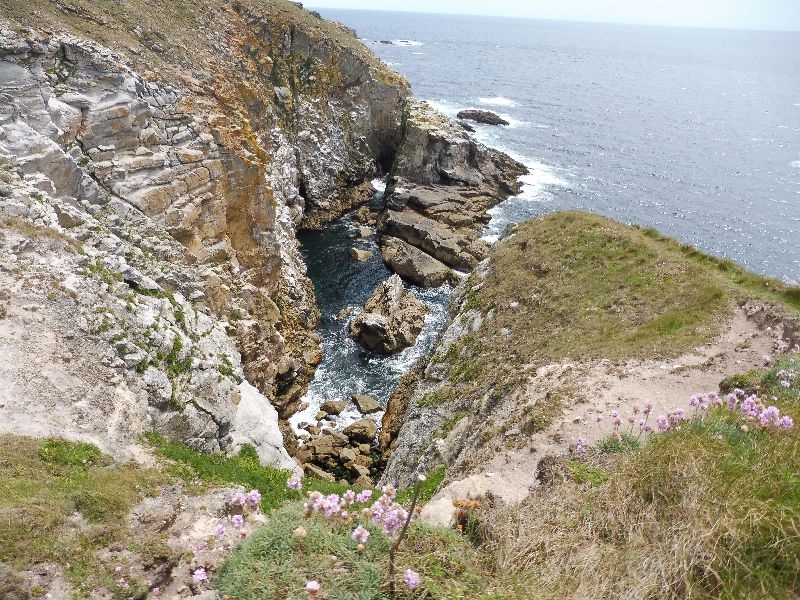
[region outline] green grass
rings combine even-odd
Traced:
[[[126,526],[129,509],[170,479],[158,472],[115,463],[92,445],[55,439],[36,440],[13,436],[0,436],[0,536],[0,562],[6,562],[18,569],[27,569],[38,563],[51,562],[61,564],[69,581],[81,597],[87,597],[90,590],[102,585],[116,594],[122,592],[116,587],[114,565],[103,563],[97,556],[98,551],[115,541],[132,549],[140,541]],[[133,581],[130,596],[140,597],[142,582]],[[70,517],[79,513],[86,523],[81,524]]]
[[[479,283],[472,274],[463,295],[464,309],[475,309],[492,318],[480,330],[463,335],[445,351],[432,357],[431,362],[444,367],[447,378],[438,389],[421,400],[420,406],[453,405],[458,410],[472,412],[481,405],[484,417],[492,406],[481,400],[492,391],[507,394],[529,374],[531,367],[567,360],[605,359],[615,362],[636,359],[674,357],[715,339],[736,305],[752,297],[783,304],[789,314],[795,314],[797,289],[774,280],[749,273],[730,262],[710,257],[655,232],[621,224],[597,215],[571,211],[547,215],[521,224],[493,250],[487,277]],[[560,411],[559,398],[555,396],[538,406],[533,421],[520,423],[528,434],[544,430]],[[498,344],[497,331],[507,332]]]
[[[284,503],[301,498],[305,494],[286,488],[286,481],[291,475],[290,471],[262,465],[254,448],[248,445],[243,446],[239,454],[234,456],[200,453],[179,442],[168,441],[157,433],[145,433],[145,438],[158,455],[174,462],[171,472],[190,482],[197,480],[214,485],[241,485],[248,489],[258,489],[262,495],[261,508],[265,513],[279,507]],[[308,490],[316,489],[324,493],[341,493],[346,490],[346,486],[306,477],[304,487]]]
[[[220,592],[238,600],[261,599],[308,599],[304,588],[306,581],[314,579],[322,583],[321,597],[331,600],[360,600],[389,598],[387,584],[389,539],[371,524],[366,524],[372,535],[363,551],[359,551],[349,535],[356,524],[333,523],[316,514],[305,520],[298,502],[274,512],[266,525],[247,539],[237,552],[228,559],[215,577]],[[433,599],[456,598],[530,598],[530,588],[522,583],[519,577],[493,578],[487,572],[487,557],[473,547],[466,538],[450,529],[413,523],[398,555],[397,599],[428,598]],[[420,573],[423,583],[420,589],[410,593],[402,582],[402,571],[408,567]],[[298,540],[292,532],[300,525],[307,530],[307,537]]]
[[[678,431],[652,435],[641,446],[610,457],[597,456],[606,463],[603,468],[586,461],[569,460],[566,464],[570,477],[536,490],[524,506],[481,513],[489,538],[482,548],[495,557],[497,571],[532,573],[549,598],[580,597],[578,590],[591,590],[591,598],[797,599],[800,581],[800,426],[790,431],[758,427],[736,413],[721,407],[712,409],[706,419],[689,422]],[[797,420],[800,415],[800,382],[788,389],[773,382],[777,370],[800,366],[798,357],[790,357],[762,374],[760,395]]]
[[[426,480],[422,484],[420,489],[419,502],[423,504],[428,502],[434,495],[445,478],[446,472],[445,467],[440,467],[435,470],[426,476]],[[413,486],[400,491],[397,496],[397,501],[401,503],[410,502],[414,492]]]

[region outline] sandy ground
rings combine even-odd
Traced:
[[[489,492],[508,503],[520,503],[538,483],[536,478],[538,462],[546,455],[566,455],[580,435],[590,445],[612,433],[613,427],[610,410],[618,410],[623,421],[622,432],[628,429],[627,419],[634,406],[643,407],[648,400],[654,407],[649,423],[654,424],[656,416],[681,405],[689,411],[688,400],[692,394],[717,391],[719,382],[727,376],[764,364],[763,356],[772,356],[780,344],[778,333],[770,329],[762,330],[741,311],[737,311],[714,342],[672,360],[629,361],[621,366],[605,361],[586,363],[562,363],[539,368],[520,395],[519,401],[525,401],[527,396],[541,397],[545,391],[569,385],[585,391],[585,399],[568,406],[546,431],[531,437],[530,444],[522,449],[503,450],[494,454],[483,466],[480,472],[446,485],[423,509],[422,519],[430,523],[447,525],[452,519],[454,499],[480,496]]]

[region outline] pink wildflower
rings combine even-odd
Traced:
[[[421,583],[421,579],[418,573],[410,569],[405,569],[404,574],[404,580],[407,587],[412,590],[416,589]]]
[[[231,519],[232,524],[237,528],[241,528],[243,526],[244,520],[243,516],[238,514],[232,516]]]
[[[321,588],[321,586],[319,582],[315,580],[311,580],[306,583],[305,588],[311,598],[316,598]]]
[[[249,492],[246,497],[246,502],[248,506],[252,507],[256,507],[260,504],[261,500],[261,495],[259,491],[254,489]]]
[[[224,525],[221,523],[215,527],[214,533],[216,537],[221,537],[225,534],[226,530]]]
[[[296,475],[294,475],[287,480],[286,484],[289,489],[296,490],[300,490],[302,487],[302,483],[301,478]]]
[[[200,584],[208,579],[208,575],[204,567],[198,567],[192,574],[192,578],[194,582]]]
[[[581,454],[585,453],[586,451],[586,441],[584,437],[580,436],[577,438],[576,445],[576,453]]]
[[[369,539],[371,534],[367,529],[360,525],[353,530],[351,535],[351,539],[361,544],[365,544]]]
[[[373,493],[372,490],[367,489],[359,493],[356,497],[356,503],[366,503],[371,498]]]
[[[784,415],[776,422],[776,426],[782,429],[793,429],[793,420],[789,415]]]
[[[231,502],[232,504],[240,506],[244,506],[246,499],[245,494],[241,492],[238,492],[233,495]]]

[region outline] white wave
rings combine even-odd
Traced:
[[[382,178],[376,178],[371,181],[372,186],[374,187],[377,192],[384,193],[386,188],[386,184],[387,176]]]
[[[516,153],[502,148],[497,148],[523,164],[529,169],[529,173],[518,178],[523,187],[519,194],[511,197],[488,211],[491,218],[481,238],[490,243],[494,243],[499,240],[507,226],[515,218],[511,216],[515,210],[510,206],[536,202],[547,202],[551,197],[550,188],[565,186],[569,183],[557,175],[552,167]]]
[[[393,41],[393,44],[399,46],[415,47],[424,45],[424,43],[420,41],[412,40],[399,39]]]
[[[793,161],[790,165],[795,168],[800,168],[800,160],[796,161]]]
[[[443,100],[438,100],[424,99],[429,105],[438,111],[444,113],[452,118],[456,118],[456,114],[461,110],[459,107],[448,102]]]
[[[481,103],[485,105],[495,106],[516,107],[517,103],[507,98],[500,96],[494,97],[479,97],[478,100]]]

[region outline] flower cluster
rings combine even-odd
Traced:
[[[307,518],[314,514],[319,514],[330,520],[336,520],[341,523],[351,523],[360,516],[369,519],[374,525],[379,526],[386,535],[395,536],[400,532],[409,517],[408,511],[396,501],[397,490],[391,485],[382,487],[382,494],[370,506],[357,510],[357,505],[364,505],[372,499],[373,490],[365,490],[357,494],[351,490],[347,490],[344,494],[340,495],[334,493],[325,495],[318,491],[309,492],[308,500],[304,505],[304,513]],[[356,543],[359,550],[364,550],[371,536],[371,532],[361,524],[357,524],[350,534],[351,540]],[[404,580],[409,589],[416,589],[421,583],[420,575],[411,569],[405,569]],[[312,580],[307,583],[306,589],[312,598],[316,598],[320,588],[318,581]],[[304,539],[308,532],[301,527],[294,530],[294,536],[300,540]]]
[[[351,507],[356,504],[364,504],[372,497],[372,490],[366,490],[358,494],[348,489],[345,493],[340,496],[334,493],[329,495],[324,495],[318,491],[314,491],[309,494],[309,501],[304,504],[305,516],[307,517],[314,513],[319,513],[328,518],[332,518],[337,517],[348,522],[352,520]]]
[[[289,478],[286,483],[287,488],[298,491],[302,489],[302,482],[299,476],[295,475]]]
[[[743,390],[737,388],[727,396],[727,406],[729,410],[735,411],[737,410],[750,420],[757,420],[762,427],[767,427],[771,426],[781,429],[791,429],[793,426],[793,419],[787,415],[781,415],[779,409],[774,406],[764,406],[763,402],[755,394],[747,396]]]
[[[783,369],[775,373],[780,380],[780,385],[787,389],[791,387],[798,376],[797,372],[792,369]]]
[[[418,573],[410,569],[404,569],[404,579],[405,583],[409,589],[413,590],[417,588],[421,583],[421,579]]]
[[[395,535],[402,527],[408,517],[408,512],[399,504],[395,501],[396,489],[391,485],[382,487],[382,494],[377,500],[370,509],[370,516],[373,523],[382,527],[385,534],[390,535]]]
[[[649,424],[649,417],[653,410],[653,403],[648,401],[643,410],[636,406],[632,408],[632,415],[628,417],[629,428],[627,433],[631,434],[635,432],[634,427],[638,428],[639,435],[657,432],[679,431],[684,423],[696,419],[703,420],[712,406],[723,406],[750,421],[756,422],[762,427],[774,427],[780,429],[793,429],[793,419],[787,415],[782,415],[776,406],[766,406],[756,394],[747,395],[743,390],[736,388],[723,399],[717,393],[693,394],[688,401],[689,409],[677,407],[655,417],[655,428]],[[608,413],[612,420],[615,435],[620,436],[619,428],[623,424],[619,411],[615,409]],[[786,381],[793,380],[797,374],[789,369],[777,372],[778,377],[782,378],[781,385]],[[576,454],[583,454],[586,450],[586,440],[578,436],[575,447]],[[599,422],[603,420],[602,414],[595,419]],[[742,425],[746,431],[748,425]]]

